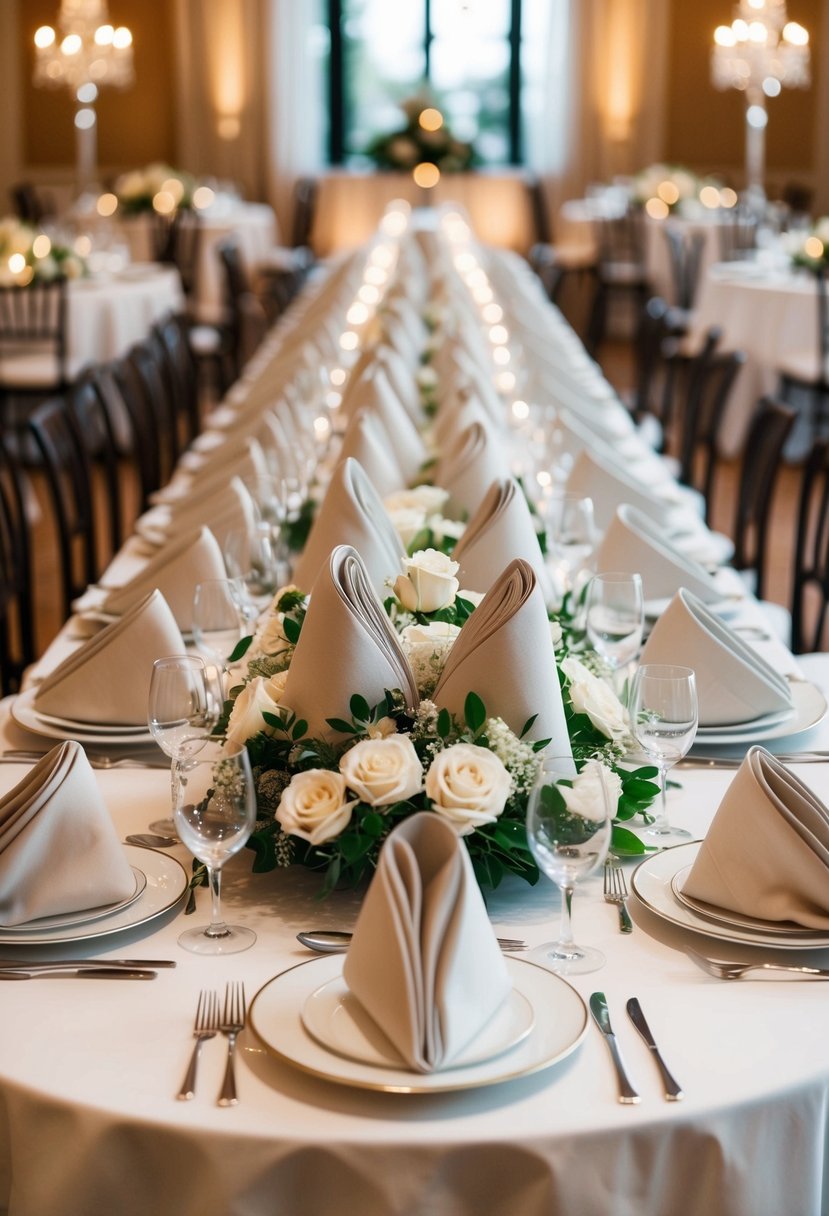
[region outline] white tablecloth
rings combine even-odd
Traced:
[[[94,363],[104,362],[123,355],[130,346],[146,337],[153,323],[167,312],[180,311],[183,305],[183,296],[178,272],[173,268],[148,263],[126,268],[116,276],[73,280],[69,281],[67,317],[68,331],[68,359]]]

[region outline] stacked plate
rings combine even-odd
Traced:
[[[35,708],[36,688],[20,694],[11,702],[10,711],[13,719],[23,728],[39,735],[63,740],[74,739],[83,744],[147,745],[153,743],[154,739],[146,724],[122,726],[63,718],[42,713]]]
[[[822,720],[827,711],[827,701],[821,690],[809,682],[801,679],[791,681],[792,707],[770,713],[746,722],[724,725],[698,727],[695,741],[712,745],[739,743],[754,743],[764,740],[780,738],[800,733],[814,726]]]

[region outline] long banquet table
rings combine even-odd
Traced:
[[[227,915],[255,928],[258,940],[247,953],[205,959],[182,951],[175,942],[186,921],[182,900],[150,924],[83,943],[84,956],[170,958],[178,964],[147,985],[56,978],[4,985],[0,1047],[0,1202],[12,1216],[88,1216],[99,1213],[175,1212],[179,1216],[316,1216],[321,1212],[407,1216],[666,1216],[816,1216],[829,1205],[829,1061],[824,1022],[826,990],[821,983],[723,983],[706,976],[683,952],[688,945],[715,953],[710,941],[671,925],[633,898],[634,932],[621,936],[615,908],[602,901],[600,876],[580,885],[574,905],[576,937],[606,953],[603,970],[567,981],[586,999],[596,988],[605,991],[620,1045],[642,1100],[638,1106],[620,1106],[606,1046],[591,1024],[576,1051],[551,1068],[488,1087],[431,1095],[369,1092],[306,1074],[270,1054],[250,1029],[242,1035],[238,1073],[240,1103],[229,1109],[215,1105],[226,1053],[221,1037],[204,1046],[196,1098],[187,1104],[173,1099],[190,1053],[197,991],[242,979],[251,998],[270,978],[311,958],[295,939],[299,929],[353,924],[360,897],[346,891],[318,901],[318,877],[297,869],[254,875],[245,851],[226,868],[223,896]],[[148,768],[97,772],[97,781],[120,835],[142,830],[169,809],[169,773]],[[488,898],[495,928],[535,946],[555,935],[560,901],[544,879],[533,889],[510,880]],[[729,771],[677,768],[670,809],[675,822],[702,837],[731,778]],[[624,1013],[625,1000],[636,994],[686,1097],[679,1103],[665,1102],[653,1062]],[[268,397],[268,352],[253,365],[224,408]],[[0,712],[0,742],[4,748],[45,744],[12,722],[7,702]],[[78,643],[69,624],[32,673],[36,680]],[[822,723],[807,733],[773,741],[772,749],[818,747],[827,739]],[[781,671],[797,674],[797,664],[780,643],[766,639],[757,643]],[[829,773],[824,763],[796,768],[823,799],[829,799]],[[739,623],[762,630],[757,604],[745,596],[736,607]],[[0,766],[0,793],[11,789],[27,767],[10,762]],[[271,354],[299,333],[289,320],[272,339]],[[79,949],[64,945],[39,949],[40,957],[63,957]],[[829,951],[808,951],[803,957],[829,966]],[[171,854],[189,867],[187,850],[177,845]],[[206,918],[206,892],[200,893],[197,918]],[[749,958],[758,951],[735,946],[733,956]],[[524,270],[504,257],[513,275]]]

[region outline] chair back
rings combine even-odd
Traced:
[[[85,371],[73,387],[69,400],[71,410],[81,430],[94,467],[99,471],[103,489],[109,554],[113,557],[127,538],[122,500],[122,473],[116,419],[110,412],[97,384],[94,370],[90,368]]]
[[[680,309],[691,310],[694,305],[700,275],[702,256],[706,238],[703,231],[684,231],[667,220],[662,229],[668,248],[671,270],[674,299],[674,304]]]
[[[172,265],[178,269],[184,293],[189,300],[194,297],[197,285],[198,265],[201,248],[201,219],[198,211],[187,207],[180,207],[170,216],[154,215],[155,230],[154,237],[154,260]]]
[[[644,276],[645,252],[644,217],[640,207],[630,206],[618,214],[604,215],[595,220],[596,228],[599,268],[617,265],[626,265],[641,269]]]
[[[238,244],[233,241],[225,241],[216,246],[223,273],[224,297],[227,311],[226,324],[230,347],[233,379],[238,378],[243,367],[263,338],[267,328],[267,320],[263,305],[251,288]]]
[[[770,398],[763,398],[759,403],[749,429],[744,450],[742,470],[738,491],[734,528],[735,555],[734,564],[737,569],[756,569],[756,596],[762,600],[764,590],[766,541],[771,504],[785,444],[796,418],[795,411]]]
[[[20,383],[20,388],[63,388],[66,383],[66,319],[67,311],[65,278],[58,278],[48,281],[34,281],[25,286],[0,284],[0,379],[16,384],[22,373],[21,360],[28,362],[34,357],[42,364],[42,375],[34,368],[28,368]]]
[[[723,261],[739,260],[748,256],[756,247],[758,220],[757,214],[743,204],[739,204],[733,208],[721,210],[718,215],[720,242],[720,254]]]
[[[791,614],[792,618],[792,649],[794,653],[821,651],[829,591],[829,439],[819,439],[814,442],[804,466],[799,498],[796,539],[793,567]]]
[[[154,418],[158,455],[160,484],[164,484],[171,476],[181,450],[176,403],[169,381],[165,377],[164,365],[165,357],[163,349],[156,336],[152,336],[132,346],[126,356],[126,361],[132,366],[137,387],[144,400],[144,410]]]
[[[31,539],[26,510],[26,494],[19,460],[0,433],[0,691],[4,696],[20,691],[23,672],[36,658],[34,631],[34,605],[32,585]]]
[[[829,290],[827,286],[826,266],[821,264],[814,269],[817,289],[818,321],[819,350],[820,358],[820,379],[825,384],[829,383]]]
[[[309,247],[314,219],[318,189],[316,178],[305,176],[297,179],[294,188],[294,206],[292,224],[292,246],[296,248]]]
[[[140,498],[140,511],[149,508],[151,494],[163,484],[162,471],[161,442],[156,414],[147,399],[137,371],[126,355],[107,367],[98,369],[94,376],[97,389],[112,414],[125,411],[129,421],[131,451],[135,459],[139,476]]]
[[[162,369],[171,398],[175,404],[178,418],[184,420],[184,443],[187,447],[199,433],[201,428],[201,418],[199,406],[198,367],[190,345],[188,319],[183,315],[170,313],[154,324],[152,331],[161,351]]]
[[[712,514],[713,494],[718,455],[717,447],[720,428],[736,378],[747,360],[743,351],[717,352],[712,348],[704,347],[689,369],[688,388],[681,425],[680,444],[680,480],[685,484],[699,489],[704,495],[706,507],[706,520],[710,521]],[[696,476],[701,450],[703,459],[701,476]]]

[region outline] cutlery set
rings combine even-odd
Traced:
[[[16,961],[0,960],[0,980],[23,980],[64,975],[80,978],[99,979],[128,979],[149,980],[156,979],[158,968],[171,968],[177,966],[173,960],[120,959],[116,960],[96,959],[69,959],[50,962],[20,960]]]
[[[596,992],[591,995],[589,1002],[591,1013],[608,1046],[617,1076],[619,1091],[619,1103],[627,1105],[640,1103],[640,1096],[629,1079],[611,1023],[606,997],[603,992]],[[656,1044],[638,1000],[635,996],[627,1001],[626,1008],[631,1021],[646,1044],[656,1063],[662,1080],[664,1096],[667,1101],[680,1101],[684,1096],[684,1092],[670,1072]]]
[[[307,948],[318,953],[341,953],[347,950],[352,938],[351,932],[335,930],[315,930],[301,932],[296,935],[299,942]],[[519,952],[526,949],[526,942],[520,939],[504,938],[497,938],[498,944],[503,952]]]
[[[238,1035],[244,1030],[246,1023],[246,1003],[243,983],[230,981],[226,986],[224,1001],[220,1009],[219,997],[215,991],[201,990],[198,1000],[193,1031],[195,1042],[189,1064],[180,1090],[176,1096],[178,1100],[187,1101],[195,1098],[196,1078],[202,1043],[222,1033],[228,1041],[227,1062],[223,1081],[217,1101],[218,1106],[232,1106],[238,1103],[235,1076],[235,1052]]]
[[[149,753],[145,755],[129,753],[113,755],[87,750],[86,755],[92,768],[103,770],[122,768],[155,769],[170,769],[170,759],[159,753]],[[17,749],[6,749],[0,755],[0,763],[18,763],[35,762],[47,754],[45,751]]]

